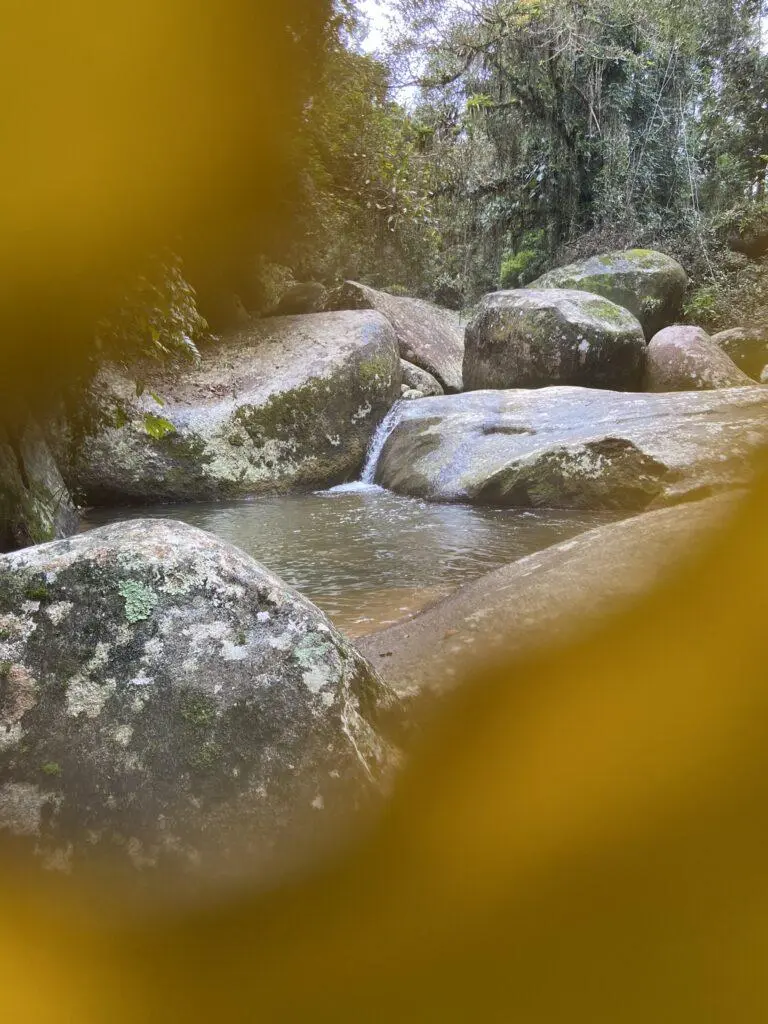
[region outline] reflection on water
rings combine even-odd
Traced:
[[[343,631],[355,637],[399,621],[487,571],[615,518],[605,514],[557,510],[502,510],[431,504],[393,494],[379,488],[354,485],[326,492],[215,503],[90,510],[86,519],[86,528],[135,517],[173,518],[209,531],[242,548],[321,607]]]

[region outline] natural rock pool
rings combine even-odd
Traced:
[[[504,564],[617,518],[612,514],[561,510],[520,510],[432,504],[393,494],[377,487],[352,485],[330,491],[218,503],[145,506],[89,510],[83,527],[87,529],[133,517],[172,518],[199,527],[237,545],[315,602],[345,634],[358,637],[392,624],[420,610],[464,584]]]

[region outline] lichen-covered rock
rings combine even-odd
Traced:
[[[389,320],[395,330],[402,358],[430,373],[446,392],[458,392],[462,390],[462,366],[464,339],[462,323],[458,314],[419,299],[392,295],[352,281],[348,281],[330,293],[326,306],[328,310],[371,309],[379,311]]]
[[[21,430],[13,435],[0,426],[0,551],[6,551],[67,536],[75,532],[79,525],[79,518],[71,498],[43,432],[34,420],[29,419]]]
[[[752,388],[664,395],[630,394],[578,388],[477,392],[398,404],[391,419],[391,428],[376,466],[374,481],[398,493],[433,501],[456,501],[503,506],[633,510],[700,497],[751,480],[753,452],[768,439],[768,392],[754,384]]]
[[[444,394],[444,390],[433,375],[401,358],[400,362],[402,374],[403,385],[412,390],[419,390],[423,396],[435,396]]]
[[[377,312],[348,312],[267,319],[228,336],[204,352],[201,365],[171,374],[146,365],[126,371],[114,366],[103,368],[96,381],[96,390],[117,420],[86,437],[76,453],[70,472],[71,481],[94,504],[124,501],[197,500],[334,485],[357,476],[372,436],[400,392],[401,378],[397,344],[391,324]],[[137,398],[136,379],[144,380],[144,392]]]
[[[377,710],[392,701],[392,693],[316,607],[238,549],[200,530],[168,520],[133,520],[0,558],[0,832],[16,839],[45,866],[75,871],[109,858],[113,869],[158,870],[169,885],[191,875],[200,878],[239,873],[264,881],[335,839],[351,810],[374,802],[397,758],[376,731]]]
[[[649,343],[646,374],[646,390],[654,392],[692,391],[747,387],[754,386],[754,381],[739,369],[726,353],[712,342],[711,338],[700,328],[687,326],[673,326],[660,331]]]
[[[679,263],[665,254],[650,250],[635,249],[600,255],[548,272],[531,284],[531,288],[557,288],[582,290],[598,294],[629,310],[642,324],[647,339],[665,327],[675,322],[679,315],[688,281],[686,273]]]
[[[764,371],[768,364],[768,329],[753,326],[751,327],[739,327],[717,333],[711,337],[711,342],[719,347],[736,365],[743,372],[755,381],[760,381]]]
[[[482,300],[466,331],[464,363],[465,390],[535,388],[553,385],[568,385],[638,391],[643,377],[646,345],[641,325],[628,311],[603,298],[579,291],[522,289],[491,293]]]

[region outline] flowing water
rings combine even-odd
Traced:
[[[400,620],[486,572],[612,519],[610,515],[580,512],[504,510],[431,504],[397,495],[363,482],[324,492],[226,502],[92,510],[86,517],[86,528],[135,517],[170,517],[209,531],[240,547],[317,603],[347,635],[359,636]]]

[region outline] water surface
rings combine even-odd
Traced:
[[[348,635],[359,636],[403,619],[488,571],[615,518],[609,514],[571,511],[491,509],[427,503],[359,484],[311,494],[256,498],[222,503],[177,504],[92,510],[86,515],[86,528],[135,517],[173,518],[209,531],[238,546],[314,601]]]

